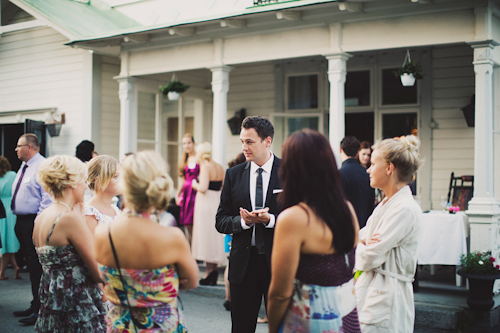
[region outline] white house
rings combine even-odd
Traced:
[[[239,109],[245,109],[247,115],[261,115],[272,119],[276,129],[273,150],[279,157],[282,143],[292,131],[305,127],[314,128],[328,136],[335,151],[344,135],[354,135],[373,142],[387,136],[415,133],[422,141],[421,154],[426,161],[416,180],[423,210],[439,207],[439,196],[447,194],[451,171],[458,175],[474,175],[474,194],[468,212],[471,229],[471,249],[491,249],[496,258],[500,256],[500,134],[500,2],[496,0],[355,0],[351,1],[321,0],[274,1],[258,0],[208,0],[184,1],[162,0],[80,0],[2,0],[2,24],[0,31],[0,124],[20,123],[26,118],[47,121],[53,112],[65,113],[66,121],[59,136],[46,140],[49,153],[73,153],[74,147],[81,139],[92,139],[96,144],[98,152],[118,156],[130,151],[155,148],[170,163],[174,179],[180,149],[179,142],[184,132],[192,132],[197,142],[212,141],[215,160],[223,164],[235,157],[240,150],[239,137],[231,134],[227,122]],[[403,88],[392,72],[402,65],[407,53],[422,64],[424,76],[413,88]],[[192,87],[177,101],[170,101],[157,92],[159,85],[168,83],[174,75]],[[475,94],[475,126],[469,128],[462,111]]]

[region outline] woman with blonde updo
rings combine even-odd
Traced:
[[[367,171],[370,175],[370,185],[383,191],[386,196],[373,212],[359,235],[359,242],[356,252],[356,268],[361,274],[355,286],[361,332],[412,332],[414,325],[414,303],[412,283],[416,268],[418,241],[421,224],[421,209],[414,199],[408,184],[412,183],[416,172],[422,164],[418,152],[420,142],[416,136],[410,136],[384,140],[375,144],[371,158],[371,166]]]
[[[157,211],[163,211],[167,205],[172,182],[167,172],[167,167],[161,156],[152,151],[143,151],[126,157],[122,163],[120,183],[126,208],[119,217],[107,224],[98,224],[95,233],[95,242],[96,256],[101,274],[105,283],[105,294],[113,304],[106,317],[108,332],[144,332],[154,330],[165,332],[186,332],[183,316],[177,302],[178,289],[193,289],[197,286],[198,268],[196,262],[191,255],[189,245],[182,231],[174,227],[164,227],[152,221],[150,215]]]
[[[113,157],[104,155],[100,155],[93,158],[88,165],[88,175],[87,182],[94,195],[85,206],[85,218],[90,230],[93,234],[98,223],[108,223],[120,215],[120,210],[117,206],[112,204],[112,199],[121,193],[118,184],[118,179],[121,167],[118,161]]]
[[[53,203],[37,217],[33,232],[33,239],[40,262],[43,268],[39,292],[41,306],[35,326],[35,332],[105,332],[106,328],[104,318],[105,314],[97,282],[101,282],[94,256],[93,238],[85,222],[83,211],[83,198],[86,188],[87,167],[78,158],[60,155],[48,158],[40,166],[37,173],[37,180],[54,199]]]
[[[192,179],[192,186],[197,192],[194,211],[194,222],[192,246],[192,251],[194,259],[205,261],[206,265],[206,271],[205,278],[200,280],[200,285],[216,285],[218,277],[218,273],[217,268],[219,264],[226,264],[226,254],[224,250],[224,239],[225,235],[217,232],[214,222],[220,199],[220,194],[224,177],[223,167],[212,160],[212,148],[210,143],[205,142],[200,144],[196,148],[197,158],[200,164],[200,169],[199,182]]]

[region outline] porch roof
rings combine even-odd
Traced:
[[[47,21],[50,26],[53,24],[57,26],[56,30],[62,33],[71,40],[76,40],[88,38],[91,36],[95,36],[119,34],[121,31],[131,29],[140,29],[141,25],[132,19],[121,13],[115,10],[99,0],[93,0],[86,3],[81,1],[57,0],[12,0],[13,3],[38,19],[43,21]]]
[[[193,24],[213,21],[223,19],[240,17],[249,15],[301,7],[309,6],[317,4],[339,2],[339,0],[292,0],[250,7],[238,11],[221,14],[209,15],[202,17],[196,17],[185,20],[170,22],[164,22],[154,25],[148,25],[148,26],[137,24],[126,26],[125,22],[117,29],[102,29],[98,31],[89,31],[84,35],[80,35],[70,39],[67,45],[74,44],[80,42],[100,40],[134,34],[138,33],[171,28]],[[39,3],[39,0],[15,0],[27,3]],[[66,23],[70,25],[74,25],[74,21],[68,19]],[[53,2],[68,2],[64,0],[47,0]],[[93,5],[95,0],[91,0]]]

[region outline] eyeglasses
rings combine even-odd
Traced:
[[[28,146],[31,144],[25,144],[23,145],[17,145],[16,148],[20,148],[24,146]]]

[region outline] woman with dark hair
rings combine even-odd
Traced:
[[[371,146],[373,145],[368,141],[363,141],[360,143],[360,147],[357,155],[356,158],[361,165],[367,169],[370,167],[370,159],[372,151]]]
[[[200,169],[195,152],[194,145],[194,138],[191,133],[187,133],[183,136],[182,143],[183,151],[182,160],[179,169],[179,173],[183,181],[179,185],[177,196],[177,204],[181,207],[179,223],[183,228],[190,243],[192,239],[193,221],[195,201],[197,192],[192,186],[192,181],[197,180],[200,173]]]
[[[21,279],[20,271],[15,258],[15,253],[18,252],[20,245],[15,233],[16,217],[11,211],[12,191],[12,185],[16,176],[15,172],[11,170],[11,166],[8,160],[4,156],[0,156],[0,198],[5,209],[6,214],[6,218],[0,220],[0,233],[2,246],[1,251],[2,257],[0,269],[0,280],[5,280],[9,278],[4,274],[8,264],[11,263],[15,271],[15,279]]]
[[[340,176],[330,144],[324,136],[314,130],[305,130],[292,134],[283,146],[280,176],[283,187],[280,202],[285,209],[277,218],[272,256],[272,277],[269,291],[268,312],[270,333],[283,332],[321,332],[325,331],[360,332],[353,287],[354,250],[357,243],[358,231],[358,224],[354,210],[345,197],[342,188]]]

